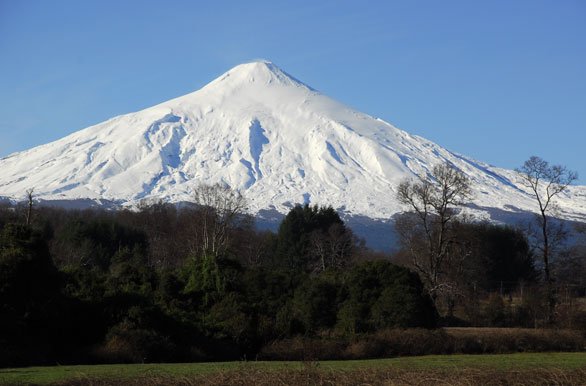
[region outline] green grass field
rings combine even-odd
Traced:
[[[84,380],[90,381],[101,380],[116,380],[120,381],[139,378],[183,379],[234,372],[239,373],[272,373],[276,372],[293,373],[309,368],[326,373],[340,373],[358,371],[383,371],[390,370],[420,372],[446,372],[467,370],[508,372],[512,371],[553,370],[562,372],[567,371],[586,371],[586,353],[524,353],[520,354],[486,355],[453,355],[409,357],[386,359],[351,361],[325,361],[312,363],[296,362],[230,362],[175,364],[96,365],[78,366],[29,367],[25,368],[0,369],[0,385],[31,384],[43,385],[57,383],[77,382],[84,385]]]

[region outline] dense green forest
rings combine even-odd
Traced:
[[[391,328],[433,328],[445,325],[506,326],[534,327],[543,313],[539,271],[534,266],[533,252],[524,233],[514,228],[483,223],[457,223],[453,228],[459,242],[451,245],[454,262],[443,273],[450,290],[433,293],[409,263],[404,245],[392,256],[368,250],[331,207],[294,206],[274,233],[256,231],[253,219],[243,213],[237,197],[216,197],[205,205],[179,208],[170,204],[154,203],[133,211],[69,210],[45,207],[5,206],[0,211],[0,365],[72,363],[188,361],[254,358],[271,342],[297,338],[358,336]],[[519,287],[526,292],[521,301],[513,306],[510,300]]]

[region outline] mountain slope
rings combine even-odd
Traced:
[[[466,173],[472,181],[476,214],[489,216],[491,207],[510,212],[535,210],[535,203],[519,184],[514,172],[493,167],[449,151],[423,138],[411,135],[383,121],[356,111],[320,93],[290,76],[271,63],[255,62],[239,65],[197,91],[138,112],[123,115],[74,133],[57,141],[0,159],[0,196],[21,197],[27,189],[34,188],[37,196],[44,199],[71,200],[84,198],[119,200],[130,206],[148,198],[177,202],[191,200],[194,187],[199,183],[225,183],[243,192],[253,214],[265,208],[284,213],[295,203],[329,204],[347,214],[386,219],[402,209],[395,199],[395,189],[401,180],[427,174],[437,163],[449,161]],[[572,187],[569,193],[559,199],[562,216],[573,219],[586,219],[586,187]]]

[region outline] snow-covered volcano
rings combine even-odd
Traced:
[[[437,163],[449,161],[468,175],[474,188],[474,203],[477,213],[490,213],[492,207],[500,212],[531,211],[536,209],[534,201],[523,189],[513,171],[493,167],[447,150],[423,138],[409,134],[384,121],[359,112],[322,94],[292,77],[270,62],[252,62],[235,67],[199,90],[141,111],[117,117],[74,133],[60,140],[0,159],[0,195],[21,199],[27,189],[33,188],[37,197],[47,200],[106,199],[132,205],[149,198],[176,202],[192,200],[193,189],[200,183],[222,182],[239,191],[247,198],[251,214],[269,208],[285,214],[294,203],[328,204],[348,215],[385,219],[402,210],[395,197],[396,187],[403,179],[427,174]],[[558,200],[563,217],[586,220],[586,187],[573,187]]]

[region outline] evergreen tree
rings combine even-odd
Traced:
[[[386,261],[375,261],[364,263],[354,267],[346,275],[346,288],[347,296],[338,313],[338,327],[347,332],[353,333],[390,327],[421,327],[430,328],[435,327],[437,320],[437,312],[431,299],[424,290],[423,284],[417,275],[405,268],[397,266]]]
[[[319,239],[327,236],[331,229],[336,229],[335,236],[343,234],[352,239],[351,233],[345,226],[338,214],[331,206],[327,207],[310,206],[306,204],[305,206],[297,205],[291,209],[280,225],[278,232],[276,253],[279,260],[279,265],[296,270],[312,271],[316,266],[325,266],[319,262],[323,257],[319,250],[323,245]],[[351,248],[352,242],[346,248]],[[349,253],[345,253],[348,258]]]
[[[0,363],[5,362],[19,365],[19,360],[27,362],[49,350],[61,334],[60,319],[65,316],[60,313],[62,298],[60,293],[61,281],[58,272],[54,266],[45,241],[38,232],[32,230],[30,226],[8,223],[0,231]]]

